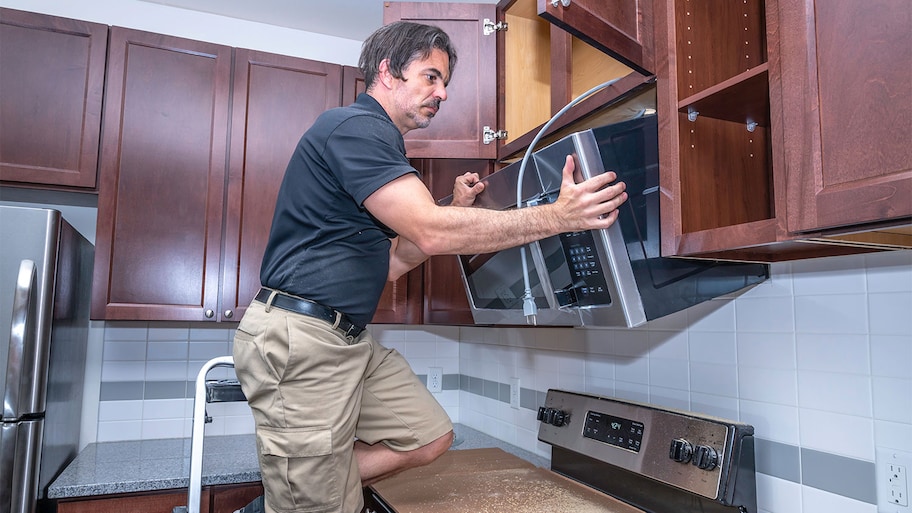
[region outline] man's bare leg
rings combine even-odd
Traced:
[[[429,464],[449,449],[452,444],[454,436],[451,431],[419,449],[411,451],[395,451],[381,443],[369,445],[360,441],[355,442],[354,451],[359,467],[362,485],[367,486],[405,470],[411,468]]]

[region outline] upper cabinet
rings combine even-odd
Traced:
[[[863,252],[895,247],[908,247],[911,234],[867,232],[863,237],[846,234],[871,229],[870,223],[908,224],[912,213],[912,113],[910,26],[912,4],[902,0],[872,3],[859,0],[808,2],[793,0],[747,0],[711,4],[689,0],[661,0],[655,4],[662,199],[662,254],[753,261],[775,261]]]
[[[234,319],[238,320],[260,288],[259,272],[274,212],[275,203],[286,168],[299,139],[323,111],[340,105],[342,82],[342,67],[338,65],[244,49],[236,49],[234,59],[231,135],[222,271],[222,291],[220,297],[220,313],[234,310]]]
[[[115,27],[111,29],[100,174],[92,318],[136,320],[201,320],[217,317],[223,216],[224,215],[232,56],[230,47]]]
[[[259,267],[271,223],[276,195],[289,159],[300,136],[324,109],[340,105],[342,76],[341,66],[287,57],[115,27],[111,29],[111,44],[106,93],[92,313],[93,318],[129,320],[238,320],[259,287]]]
[[[434,3],[410,3],[384,2],[384,24],[395,20],[416,21],[437,25],[447,32],[457,50],[457,66],[447,88],[448,96],[428,128],[412,131],[405,136],[406,148],[409,158],[496,158],[497,145],[492,140],[484,144],[485,132],[497,129],[495,39],[494,35],[483,36],[485,20],[492,21],[495,17],[494,5]]]
[[[61,187],[73,190],[95,190],[96,183],[105,63],[108,29],[106,25],[0,8],[0,138],[0,180],[8,185],[26,185]]]
[[[778,12],[769,10],[779,28],[781,107],[784,161],[786,167],[789,207],[788,228],[792,233],[884,222],[909,221],[912,216],[912,47],[912,3],[907,0],[840,0],[812,1],[778,0]]]

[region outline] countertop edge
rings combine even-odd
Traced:
[[[49,487],[47,497],[53,500],[65,500],[109,495],[186,489],[189,484],[189,450],[191,442],[189,438],[92,443],[82,450]],[[207,436],[204,445],[204,467],[202,479],[202,486],[241,484],[259,481],[260,477],[255,451],[255,436],[251,435]],[[549,467],[548,459],[461,424],[454,426],[455,440],[451,450],[483,448],[499,448],[539,467]]]

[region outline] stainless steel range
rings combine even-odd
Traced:
[[[639,403],[558,390],[549,390],[545,404],[538,410],[539,440],[552,445],[551,470],[537,467],[497,449],[452,450],[428,467],[414,469],[379,483],[367,491],[366,513],[477,513],[481,512],[566,513],[608,512],[613,513],[756,513],[753,428],[749,425],[690,412],[672,410]]]
[[[753,426],[695,413],[670,410],[648,405],[554,390],[549,390],[545,406],[539,409],[539,439],[552,445],[552,470],[593,487],[650,513],[733,512],[752,513],[757,512],[754,458]]]

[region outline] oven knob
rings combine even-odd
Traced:
[[[693,445],[685,439],[680,438],[672,441],[670,447],[669,458],[677,462],[686,463],[690,461],[693,454]]]
[[[558,427],[563,426],[569,415],[560,410],[553,408],[540,407],[538,412],[537,419],[541,422]]]
[[[550,423],[556,427],[560,427],[564,425],[567,419],[568,415],[564,412],[560,410],[555,410],[552,420]]]
[[[718,460],[718,455],[715,449],[709,446],[702,445],[698,445],[694,450],[692,462],[694,465],[704,470],[712,470],[717,466]]]

